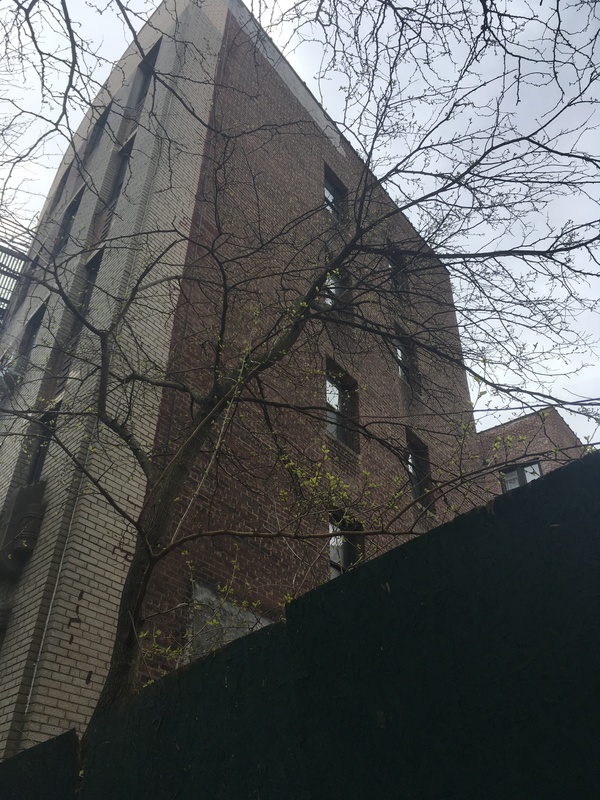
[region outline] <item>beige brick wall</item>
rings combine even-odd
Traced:
[[[0,655],[0,753],[9,754],[73,726],[81,728],[92,710],[107,669],[121,587],[133,536],[122,519],[86,479],[81,482],[67,456],[52,444],[45,467],[47,509],[36,549],[17,584],[0,581],[1,601],[12,608],[9,628]],[[150,91],[137,133],[128,176],[116,212],[92,301],[89,318],[94,325],[107,326],[118,308],[116,298],[125,296],[147,266],[156,262],[145,281],[156,281],[182,271],[212,98],[214,73],[225,19],[225,4],[216,0],[200,4],[174,3],[163,6],[139,37],[143,47],[148,49],[157,38],[157,28],[164,30],[157,70],[177,93],[177,97],[160,85]],[[65,442],[83,457],[90,474],[97,477],[116,502],[132,515],[139,511],[146,488],[143,476],[127,451],[108,434],[78,420],[60,430]],[[128,316],[129,327],[118,336],[122,359],[114,358],[116,371],[147,366],[141,345],[146,345],[159,370],[167,362],[174,295],[167,288],[141,294],[144,309]],[[67,182],[64,199],[41,225],[37,247],[44,257],[65,207],[81,183],[86,187],[73,232],[72,253],[91,241],[91,228],[99,197],[105,197],[110,178],[113,136],[107,135],[88,165],[89,174]],[[98,347],[92,334],[84,331],[78,349],[79,361],[63,402],[81,411],[97,391],[97,379],[83,358]],[[159,396],[154,388],[136,394],[134,432],[147,445],[153,443]],[[112,96],[115,108],[122,106],[139,57],[132,47],[112,74],[104,100]],[[40,391],[33,365],[12,401],[15,409],[31,410]],[[7,487],[22,446],[18,435],[3,438],[1,485]],[[31,301],[27,299],[12,319],[3,341],[18,338]],[[59,322],[60,302],[48,317],[50,336]],[[121,409],[126,399],[116,392],[111,398],[112,409]],[[49,351],[36,346],[32,362],[47,359]],[[17,435],[26,424],[3,421]],[[72,265],[64,274],[66,288],[76,271]],[[117,110],[109,128],[116,133],[119,123]],[[186,42],[175,46],[175,31]]]

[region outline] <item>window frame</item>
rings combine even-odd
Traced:
[[[53,389],[51,393],[54,398],[59,398],[65,389],[69,376],[73,359],[84,325],[83,318],[87,317],[90,307],[91,300],[104,255],[104,248],[97,249],[93,254],[82,266],[76,282],[79,288],[75,293],[72,299],[79,314],[73,314],[67,345],[55,349],[53,361]]]
[[[362,525],[353,520],[349,520],[343,515],[337,512],[330,515],[329,524],[329,557],[330,579],[335,579],[351,569],[363,556],[362,542],[358,537],[350,535],[354,532],[363,531]]]
[[[24,327],[22,336],[18,346],[16,362],[16,369],[19,375],[23,375],[28,367],[32,353],[36,345],[43,323],[47,310],[47,303],[43,302],[28,319]]]
[[[345,217],[346,205],[346,201],[348,192],[345,186],[327,165],[325,165],[323,183],[324,208],[336,223],[341,221]]]
[[[406,431],[406,467],[413,497],[431,510],[434,504],[434,500],[431,493],[433,485],[428,446],[407,426]]]
[[[329,308],[340,308],[342,304],[347,305],[350,298],[349,292],[350,288],[350,282],[348,274],[346,270],[341,267],[329,272],[321,290],[323,304]]]
[[[59,405],[53,411],[47,412],[39,418],[36,424],[41,429],[35,438],[34,449],[31,459],[28,466],[26,484],[28,486],[40,483],[42,476],[49,447],[52,441],[53,436],[53,432],[56,426],[58,415]]]
[[[327,277],[323,286],[324,296],[324,301],[326,305],[331,307],[337,302],[338,302],[343,294],[344,288],[341,281],[341,277],[338,271],[333,271],[327,275]]]
[[[408,290],[408,270],[406,264],[406,259],[402,255],[394,253],[393,255],[389,256],[387,260],[390,273],[390,281],[392,285],[392,289],[399,295],[405,295]]]
[[[394,353],[393,353],[400,379],[416,393],[421,394],[421,380],[419,366],[414,339],[404,331],[396,324],[393,343]]]
[[[359,440],[357,428],[358,414],[358,398],[356,382],[345,373],[333,365],[329,365],[326,371],[325,380],[326,420],[326,431],[336,441],[357,453],[359,452]],[[334,392],[337,393],[337,399],[334,399]]]
[[[129,119],[137,122],[145,104],[147,98],[154,73],[162,41],[160,37],[152,46],[138,64],[130,87],[127,102],[127,107]]]
[[[62,252],[69,241],[73,228],[75,220],[79,211],[85,188],[82,185],[73,196],[66,208],[62,216],[61,223],[53,244],[51,253],[51,257],[54,258]]]
[[[117,152],[117,164],[111,184],[110,192],[106,204],[107,207],[116,204],[122,193],[126,180],[127,173],[129,169],[135,142],[136,135],[134,132]]]
[[[512,465],[510,465],[510,469],[500,470],[500,477],[503,493],[507,493],[517,488],[520,488],[529,484],[543,476],[542,466],[540,460]],[[516,486],[509,487],[507,484],[506,475],[516,475],[518,482]],[[539,473],[527,480],[527,470],[533,467],[537,467]]]
[[[410,349],[407,345],[405,337],[400,334],[397,334],[394,343],[395,355],[399,376],[404,382],[410,385],[412,381],[412,369]]]
[[[102,139],[103,134],[108,122],[112,106],[112,102],[110,102],[99,115],[95,121],[85,144],[85,147],[82,159],[84,164],[87,162],[98,147]]]

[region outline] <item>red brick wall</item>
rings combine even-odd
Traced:
[[[464,434],[468,456],[472,420],[447,272],[377,186],[367,194],[367,222],[389,217],[362,236],[363,251],[345,260],[350,287],[349,309],[315,316],[286,357],[243,391],[230,416],[220,418],[188,484],[182,489],[175,515],[181,534],[227,530],[262,533],[262,537],[203,535],[159,566],[148,596],[147,610],[164,646],[179,646],[191,614],[186,606],[194,580],[213,588],[226,587],[227,596],[259,603],[260,612],[275,619],[286,597],[301,594],[329,577],[328,511],[339,506],[368,530],[396,530],[397,536],[373,536],[364,546],[367,558],[439,523],[466,506],[463,491],[436,493],[435,514],[414,506],[406,466],[406,428],[410,427],[429,449],[433,478],[442,487],[461,472],[457,442]],[[213,123],[223,134],[214,136],[206,158],[195,215],[199,237],[190,247],[189,277],[182,287],[172,346],[172,376],[189,384],[200,396],[214,377],[217,342],[223,341],[219,372],[234,377],[244,357],[259,357],[270,343],[253,350],[293,300],[306,290],[331,253],[337,253],[354,230],[365,166],[341,137],[337,146],[317,125],[308,112],[230,17],[213,112]],[[330,362],[357,382],[359,421],[369,435],[360,437],[360,453],[343,446],[325,431],[325,370]],[[156,450],[165,461],[188,436],[193,402],[189,395],[168,391],[164,395]],[[374,334],[375,329],[393,333],[397,326],[414,338],[420,392],[401,379],[390,339]],[[345,222],[338,228],[322,207],[325,163],[348,189]],[[400,297],[392,289],[388,264],[378,251],[390,244],[418,254],[406,260],[407,278]],[[165,665],[163,656],[148,656],[145,673],[153,675]],[[262,395],[269,403],[265,412],[254,401]]]

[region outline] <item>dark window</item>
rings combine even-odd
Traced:
[[[121,192],[128,172],[133,146],[136,138],[132,137],[118,153],[117,158],[117,166],[110,193],[108,200],[108,205],[115,202],[119,197]]]
[[[404,259],[398,255],[388,261],[392,286],[395,291],[400,294],[406,294],[408,287],[408,273]]]
[[[154,71],[160,47],[160,39],[146,55],[140,63],[136,71],[131,87],[128,99],[128,105],[131,115],[138,117],[144,105],[148,92]]]
[[[65,387],[70,374],[72,361],[83,326],[83,321],[79,316],[73,315],[72,322],[69,330],[68,339],[63,346],[59,346],[54,352],[52,365],[53,387],[48,396],[58,397]],[[93,255],[85,265],[75,283],[73,300],[81,316],[85,317],[89,309],[90,301],[102,260],[104,251],[100,250]]]
[[[121,150],[116,155],[117,161],[116,168],[109,195],[104,208],[96,215],[94,225],[94,240],[96,244],[102,242],[108,238],[117,203],[119,198],[129,170],[131,156],[136,136],[132,136]]]
[[[431,474],[428,450],[427,446],[416,436],[412,430],[406,429],[407,447],[407,470],[411,486],[413,498],[423,500],[431,490],[432,485]],[[426,502],[429,508],[432,504],[432,497]]]
[[[349,288],[349,277],[345,270],[339,268],[329,273],[323,286],[322,294],[324,303],[328,306],[340,305],[343,300],[345,305],[348,305],[350,301]]]
[[[93,256],[86,262],[84,269],[84,281],[85,285],[80,294],[81,299],[80,306],[83,314],[87,313],[91,296],[102,261],[104,254],[104,248],[95,252]]]
[[[324,177],[324,204],[326,209],[331,215],[335,221],[339,221],[344,215],[344,208],[347,190],[331,170],[326,165]]]
[[[340,299],[343,293],[344,289],[339,271],[334,271],[336,272],[329,273],[323,286],[324,302],[330,306]]]
[[[399,328],[396,328],[396,336],[394,340],[394,354],[398,369],[399,376],[416,392],[420,392],[420,377],[414,343],[411,337],[401,332]]]
[[[39,421],[39,432],[33,442],[33,448],[27,480],[28,484],[36,483],[40,481],[48,449],[56,422],[57,413],[54,411],[41,417]]]
[[[504,493],[520,486],[524,486],[534,480],[540,477],[542,473],[539,462],[534,462],[529,464],[516,466],[508,470],[505,470],[500,473],[503,491]]]
[[[360,539],[351,533],[362,530],[362,525],[346,518],[340,514],[332,514],[329,523],[329,531],[330,535],[329,544],[330,577],[335,578],[347,571],[354,564],[360,559],[362,552]]]
[[[74,223],[83,195],[83,189],[81,189],[69,204],[63,216],[58,234],[55,240],[52,251],[52,258],[60,253],[68,242],[71,235]]]
[[[397,339],[395,345],[395,354],[398,367],[398,371],[401,378],[403,378],[408,384],[410,381],[410,361],[407,347],[403,339]]]
[[[111,106],[109,105],[100,115],[93,126],[90,134],[87,140],[83,157],[84,161],[88,160],[98,146],[100,142],[106,126],[110,112]]]
[[[32,351],[36,344],[46,310],[46,306],[44,303],[31,317],[25,325],[23,336],[19,345],[18,356],[18,361],[19,371],[23,372],[29,360]]]
[[[356,383],[344,373],[339,373],[335,367],[327,371],[326,382],[327,430],[329,434],[342,443],[358,452],[359,444],[356,423],[358,416],[358,397]]]

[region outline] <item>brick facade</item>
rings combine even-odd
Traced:
[[[575,459],[581,458],[586,453],[586,448],[555,408],[549,407],[488,429],[478,434],[482,463],[486,470],[486,475],[484,479],[485,490],[493,494],[498,494],[507,488],[505,476],[531,465],[538,471],[535,465],[539,465],[539,474],[544,475]],[[520,471],[514,477],[514,482],[528,480]]]
[[[456,442],[471,423],[464,371],[433,354],[461,356],[448,275],[402,215],[397,214],[374,231],[373,243],[400,242],[416,254],[408,267],[401,293],[394,292],[386,260],[358,255],[347,267],[349,306],[324,325],[316,319],[292,355],[271,372],[264,392],[271,402],[293,402],[294,408],[271,408],[269,412],[279,438],[275,444],[262,414],[249,407],[245,420],[233,419],[225,440],[231,455],[222,453],[217,463],[210,463],[212,451],[198,465],[179,502],[187,512],[181,529],[185,534],[215,529],[286,531],[292,537],[324,536],[313,540],[225,537],[199,539],[160,566],[148,596],[148,612],[152,617],[152,641],[167,650],[180,647],[190,633],[190,612],[180,601],[191,598],[194,580],[221,594],[228,613],[232,603],[251,602],[259,619],[277,619],[286,598],[295,597],[329,577],[328,503],[315,500],[308,515],[289,501],[294,496],[293,477],[281,468],[280,447],[293,462],[295,473],[310,475],[325,467],[357,499],[347,510],[363,528],[418,532],[447,517],[450,504],[465,508],[463,495],[446,496],[425,518],[421,510],[405,514],[390,526],[390,488],[399,486],[399,504],[412,500],[405,465],[399,464],[397,453],[405,450],[407,426],[426,444],[437,481],[460,471]],[[228,277],[234,287],[228,300],[229,343],[234,360],[241,342],[256,326],[253,318],[279,314],[285,293],[306,289],[317,265],[344,235],[321,207],[325,165],[347,189],[347,218],[355,215],[364,165],[343,139],[326,136],[270,61],[256,53],[254,43],[232,16],[227,24],[220,86],[215,95],[214,120],[236,144],[215,137],[206,157],[209,168],[201,184],[197,212],[198,237],[190,255],[190,279],[182,291],[173,344],[173,374],[193,375],[200,385],[209,378],[210,361],[198,362],[199,342],[214,340],[220,317],[221,290],[211,294],[205,284],[218,285],[223,261],[239,259],[240,271],[230,263]],[[360,453],[328,436],[322,417],[326,373],[331,364],[357,385],[358,416],[374,436],[360,436]],[[419,387],[401,377],[390,343],[360,330],[364,322],[392,331],[396,320],[414,337]],[[188,436],[189,407],[185,398],[165,394],[158,440],[170,451]],[[369,195],[372,218],[382,217],[394,207],[376,186]],[[399,538],[371,537],[364,545],[364,558],[396,545]],[[257,147],[255,135],[245,135],[246,129],[279,129],[281,120],[289,121],[284,134],[268,136],[265,146]],[[242,219],[238,240],[222,242],[220,225],[230,218]],[[148,657],[142,673],[155,678],[165,666],[164,659]],[[311,212],[288,234],[282,234],[288,221],[305,209]],[[218,613],[207,624],[219,625]]]

